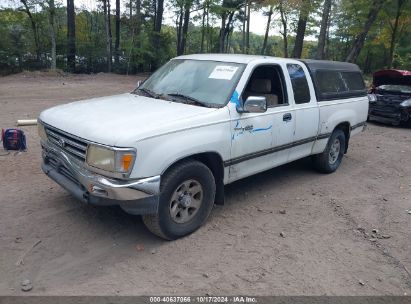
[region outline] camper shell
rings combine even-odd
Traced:
[[[319,60],[301,60],[307,67],[312,78],[317,97],[318,102],[333,100],[355,97],[363,97],[367,95],[363,77],[361,71],[357,65],[350,63]]]

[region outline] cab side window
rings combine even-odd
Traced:
[[[294,95],[295,102],[296,104],[300,104],[309,103],[311,99],[310,92],[306,75],[303,69],[300,65],[296,64],[287,64],[287,68],[292,84]]]
[[[284,80],[283,75],[279,66],[275,65],[263,65],[255,68],[245,88],[242,97],[243,102],[250,96],[257,96],[266,97],[267,103],[268,108],[280,106],[288,104],[287,97],[285,91]]]

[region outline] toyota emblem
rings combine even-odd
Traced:
[[[60,138],[58,141],[59,146],[63,148],[65,147],[66,143],[64,139]]]

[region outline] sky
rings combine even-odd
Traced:
[[[257,34],[264,35],[266,27],[267,17],[260,12],[252,12],[250,19],[250,31]],[[76,8],[86,7],[88,9],[96,9],[97,5],[97,0],[74,0]],[[20,4],[20,0],[0,0],[0,8],[11,7],[15,7]],[[174,25],[173,19],[174,17],[172,12],[165,10],[164,15],[164,24]],[[270,35],[277,35],[279,34],[278,30],[272,28],[270,31]],[[58,2],[62,3],[66,1],[56,0],[56,4]],[[123,5],[123,11],[126,9]],[[120,1],[124,4],[125,1]]]

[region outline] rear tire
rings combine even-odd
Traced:
[[[211,171],[207,166],[200,162],[192,160],[188,160],[180,163],[173,167],[166,173],[162,179],[161,184],[160,200],[157,214],[147,215],[143,215],[143,222],[152,233],[162,238],[169,240],[174,240],[192,233],[202,226],[208,217],[214,204],[216,188],[214,177]]]
[[[322,173],[331,173],[337,170],[341,163],[345,151],[346,145],[346,139],[345,134],[341,129],[336,129],[332,134],[323,153],[313,156],[313,163],[316,170]]]

